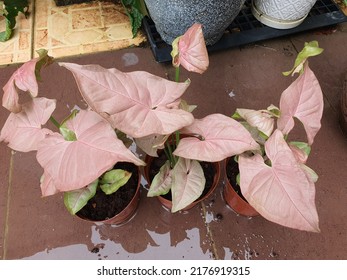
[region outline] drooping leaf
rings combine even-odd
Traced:
[[[51,58],[47,55],[47,51],[39,50],[40,57],[31,60],[25,63],[18,69],[14,72],[8,81],[3,88],[4,94],[2,100],[2,104],[5,108],[14,113],[17,113],[21,111],[21,106],[19,103],[18,88],[23,91],[29,91],[32,96],[35,97],[38,95],[38,89],[37,76],[42,66],[51,61]]]
[[[176,212],[183,209],[200,197],[205,187],[206,180],[204,174],[202,167],[198,161],[183,158],[179,158],[179,159],[173,170],[173,180],[171,188],[172,198],[172,213]]]
[[[153,134],[169,134],[193,122],[194,117],[190,113],[178,108],[180,102],[180,98],[189,85],[189,81],[184,83],[180,83],[172,82],[143,71],[124,73],[116,69],[106,69],[96,65],[88,65],[84,66],[68,63],[61,63],[60,65],[65,67],[73,73],[82,95],[84,99],[91,108],[110,122],[112,126],[135,138],[139,138]]]
[[[306,131],[309,145],[312,145],[314,138],[321,126],[321,119],[322,117],[324,104],[323,99],[323,94],[318,81],[311,69],[306,65],[304,73],[295,80],[282,94],[280,101],[280,107],[281,115],[277,122],[277,125],[284,135],[288,134],[294,126],[294,117],[301,121]]]
[[[22,152],[27,152],[37,150],[40,142],[44,139],[47,134],[51,134],[52,132],[45,128],[41,128],[49,119],[56,106],[56,100],[52,100],[44,98],[36,98],[24,104],[21,112],[16,114],[11,112],[1,131],[0,137],[0,141],[5,141],[11,149]]]
[[[290,71],[284,72],[283,71],[283,75],[287,76],[291,74],[294,75],[295,73],[299,73],[302,74],[304,70],[304,65],[308,58],[314,56],[316,56],[322,53],[323,49],[318,47],[320,46],[319,45],[317,41],[312,41],[308,43],[306,42],[304,47],[300,53],[298,55],[295,61],[295,63],[293,67]]]
[[[115,133],[109,124],[96,113],[92,111],[81,110],[76,117],[66,122],[67,128],[71,130],[75,133],[77,141],[66,141],[63,136],[57,133],[48,136],[40,143],[37,154],[37,160],[44,169],[52,178],[58,191],[68,191],[83,188],[114,166],[116,162],[121,161],[131,162],[137,165],[144,165],[144,162],[139,159],[125,147],[123,143],[117,138]]]
[[[212,114],[200,120],[196,119],[193,124],[181,130],[183,134],[193,135],[197,135],[200,137],[187,137],[181,139],[178,146],[174,152],[174,155],[182,157],[204,161],[214,162],[219,161],[231,156],[242,153],[249,150],[258,150],[260,147],[253,139],[250,133],[238,122],[233,119],[221,114]]]
[[[64,193],[64,204],[68,210],[72,215],[74,215],[84,207],[91,198],[95,196],[98,184],[98,179],[97,179],[91,183],[87,186],[81,189],[70,191]]]
[[[173,169],[171,169],[170,162],[166,161],[164,165],[160,168],[160,170],[153,179],[150,186],[149,190],[147,194],[148,197],[152,197],[167,194],[170,190],[172,186],[173,180]]]
[[[187,70],[192,72],[196,72],[201,74],[206,71],[209,65],[209,59],[205,41],[202,30],[202,24],[195,23],[181,36],[174,40],[173,45],[173,51],[171,55],[173,59],[173,64],[176,68],[181,65]]]
[[[114,169],[105,173],[102,177],[100,183],[100,187],[104,193],[108,195],[113,193],[117,191],[118,189],[126,184],[132,175],[132,173],[125,170],[119,169]]]
[[[240,185],[242,193],[250,204],[265,218],[281,225],[302,230],[319,232],[318,220],[318,216],[315,205],[315,187],[312,181],[309,180],[284,139],[283,134],[277,129],[266,143],[265,146],[266,153],[271,162],[271,166],[265,164],[263,158],[258,154],[252,157],[247,157],[243,155],[239,156],[240,179]]]

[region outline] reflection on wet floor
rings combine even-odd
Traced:
[[[151,239],[143,248],[136,247],[136,244],[124,244],[118,243],[109,239],[103,235],[103,231],[104,227],[112,228],[112,226],[104,226],[98,228],[98,226],[92,226],[92,233],[91,240],[95,247],[90,250],[83,244],[79,244],[56,248],[39,252],[30,257],[22,258],[25,259],[50,259],[54,260],[59,259],[97,259],[101,260],[106,259],[196,259],[198,247],[200,247],[199,242],[199,229],[195,228],[187,231],[187,238],[173,247],[170,243],[171,238],[170,233],[160,234],[147,230],[147,233]],[[209,251],[205,252],[200,251],[200,259],[210,259],[212,254]],[[163,250],[170,253],[169,254],[162,255]]]

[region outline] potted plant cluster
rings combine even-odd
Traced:
[[[234,118],[217,113],[210,114],[201,119],[196,119],[193,114],[194,107],[187,104],[181,97],[190,85],[190,79],[179,82],[180,65],[188,70],[202,74],[208,68],[209,60],[201,24],[193,24],[184,34],[173,41],[172,62],[176,69],[176,81],[171,81],[144,71],[124,72],[114,68],[106,69],[98,65],[80,65],[72,63],[59,63],[73,74],[80,92],[90,109],[74,112],[59,124],[51,115],[55,107],[55,101],[37,97],[37,84],[35,75],[48,59],[46,53],[24,65],[14,73],[4,88],[3,105],[12,112],[1,131],[0,140],[9,143],[10,148],[20,151],[37,150],[37,159],[44,170],[41,186],[43,196],[65,191],[65,204],[73,205],[81,198],[86,201],[93,197],[96,184],[117,193],[125,187],[129,172],[112,170],[117,162],[129,162],[136,165],[144,165],[143,161],[134,156],[117,137],[115,131],[133,140],[147,155],[146,178],[149,184],[148,196],[162,197],[161,202],[174,212],[190,208],[214,190],[213,184],[219,180],[219,162],[236,156],[240,172],[239,181],[242,193],[255,210],[267,219],[285,226],[312,231],[318,231],[318,218],[314,203],[314,182],[317,178],[314,172],[305,165],[308,150],[320,126],[323,102],[322,95],[318,82],[306,61],[307,57],[321,52],[316,42],[309,43],[298,56],[293,71],[302,73],[282,95],[279,108],[271,106],[266,110],[256,111],[239,109]],[[289,141],[288,136],[294,125],[294,117],[303,123],[308,136],[308,144]],[[16,88],[30,92],[34,98],[27,104],[20,105]],[[59,129],[60,133],[55,133],[41,126],[50,118]],[[277,128],[273,130],[274,118],[277,118]]]
[[[11,149],[22,152],[37,151],[36,159],[44,170],[40,183],[43,196],[49,196],[60,192],[64,192],[64,203],[71,214],[76,214],[84,219],[119,224],[130,218],[137,206],[140,180],[139,170],[135,165],[144,165],[144,162],[137,158],[118,138],[114,130],[107,121],[91,110],[75,110],[60,123],[51,116],[56,107],[56,100],[38,96],[38,86],[37,79],[41,68],[51,62],[51,58],[47,55],[47,51],[39,51],[40,56],[26,63],[16,70],[4,87],[2,105],[11,112],[1,131],[0,140],[6,142]],[[19,90],[30,92],[30,100],[24,103],[20,102]],[[59,133],[43,127],[48,120],[52,121]],[[117,205],[111,205],[110,200],[121,199],[117,196],[126,197],[125,202]],[[130,204],[129,208],[123,209]],[[110,204],[113,208],[109,209]]]

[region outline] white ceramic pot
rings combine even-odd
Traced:
[[[297,26],[302,23],[317,0],[252,0],[252,13],[259,21],[268,26],[279,29],[286,29],[293,28]]]

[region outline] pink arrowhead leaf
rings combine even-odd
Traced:
[[[206,180],[204,174],[203,170],[199,162],[194,160],[179,158],[173,170],[173,180],[171,188],[172,196],[172,213],[176,212],[183,209],[200,197],[205,187]]]
[[[231,156],[242,153],[249,150],[258,150],[259,146],[253,139],[251,135],[240,123],[229,117],[219,114],[213,114],[199,120],[195,120],[193,124],[183,129],[182,134],[199,135],[199,137],[187,137],[181,139],[178,146],[174,152],[174,155],[186,158],[194,159],[202,161],[216,162]]]
[[[315,205],[315,186],[308,178],[285,141],[282,133],[277,129],[265,144],[265,150],[268,157],[271,161],[271,166],[265,164],[263,158],[258,154],[250,158],[243,155],[239,156],[240,180],[240,184],[242,193],[250,204],[265,218],[281,225],[302,230],[319,232],[318,220],[318,216]]]
[[[117,137],[115,132],[107,122],[96,113],[92,111],[82,111],[78,113],[76,117],[67,121],[66,127],[75,133],[77,141],[66,141],[61,134],[56,133],[48,136],[40,143],[37,154],[37,160],[44,169],[47,174],[53,179],[55,187],[60,191],[69,191],[85,187],[115,165],[116,162],[121,161],[131,162],[137,165],[144,165],[144,162],[131,153]]]
[[[20,68],[15,71],[9,80],[3,88],[4,92],[2,104],[5,108],[14,113],[17,113],[21,111],[21,106],[19,103],[19,98],[17,88],[23,91],[29,91],[32,96],[35,97],[38,95],[38,87],[37,78],[40,68],[46,63],[50,63],[51,58],[47,55],[47,51],[43,50],[39,50],[38,52],[40,56],[29,61],[23,64]]]
[[[89,106],[111,123],[112,126],[133,137],[138,138],[154,134],[169,134],[193,122],[193,118],[192,114],[178,108],[180,101],[179,99],[189,85],[189,82],[181,83],[172,82],[143,71],[124,73],[116,69],[106,69],[96,65],[91,65],[81,66],[76,64],[66,63],[59,64],[72,71],[83,97]]]
[[[22,152],[27,152],[37,150],[39,142],[44,139],[46,135],[52,133],[50,130],[40,127],[47,122],[55,108],[57,101],[44,98],[36,98],[24,104],[21,112],[16,114],[11,112],[1,131],[0,137],[0,141],[8,142],[8,145],[11,149]]]
[[[195,23],[186,31],[184,35],[177,38],[173,43],[173,51],[171,54],[173,58],[173,65],[177,68],[180,64],[187,70],[192,72],[196,72],[201,74],[206,71],[209,65],[209,61],[207,49],[202,30],[202,24]]]
[[[280,129],[285,135],[289,133],[294,126],[294,116],[302,122],[307,134],[308,142],[311,146],[313,142],[314,138],[321,126],[321,122],[320,122],[323,112],[324,103],[323,102],[323,95],[318,81],[314,74],[307,64],[305,68],[304,73],[295,80],[282,94],[280,101],[280,107],[281,115],[277,122],[278,129]]]

